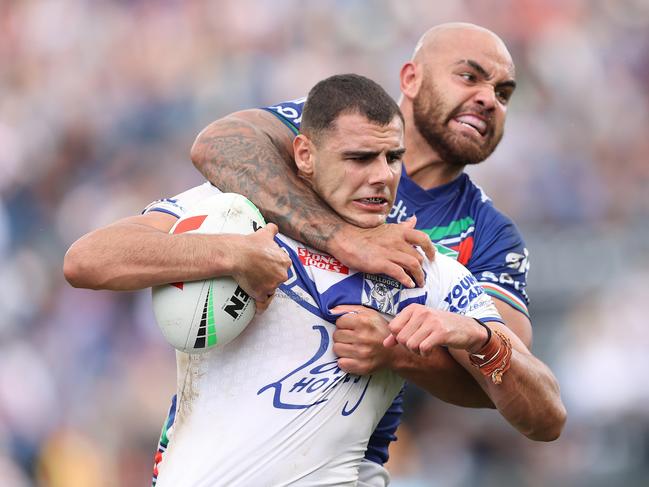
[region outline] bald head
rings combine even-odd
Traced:
[[[510,74],[514,77],[514,64],[507,48],[503,41],[493,32],[483,27],[471,23],[453,22],[435,26],[426,31],[419,40],[412,55],[412,62],[426,64],[439,57],[440,53],[446,51],[450,48],[462,49],[466,50],[468,55],[476,49],[480,48],[492,57],[496,57],[508,65]]]

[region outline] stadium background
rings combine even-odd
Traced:
[[[210,121],[235,110],[303,96],[313,83],[329,74],[354,71],[372,77],[398,96],[398,70],[422,32],[439,21],[462,20],[477,22],[502,35],[517,64],[519,87],[511,104],[505,138],[493,157],[469,173],[520,226],[533,256],[530,283],[536,354],[552,366],[561,383],[570,418],[561,440],[550,444],[535,444],[520,437],[492,411],[464,411],[425,397],[413,396],[392,466],[395,487],[488,485],[511,486],[647,485],[649,478],[649,324],[645,315],[649,296],[649,136],[649,3],[645,0],[359,1],[235,0],[208,1],[1,0],[0,5],[0,258],[0,484],[6,487],[146,486],[158,433],[174,386],[174,358],[153,324],[148,292],[121,294],[75,290],[65,284],[60,267],[65,249],[84,232],[140,210],[159,195],[172,195],[201,181],[187,158],[194,136]]]

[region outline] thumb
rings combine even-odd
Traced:
[[[272,223],[268,223],[264,228],[266,230],[270,232],[273,237],[278,233],[278,228],[276,224]]]
[[[409,227],[414,229],[416,225],[417,221],[417,219],[416,215],[413,215],[405,221],[404,224]]]

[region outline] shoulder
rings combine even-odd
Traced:
[[[275,115],[287,126],[296,133],[299,131],[301,123],[302,113],[306,97],[296,99],[265,107],[263,109]]]

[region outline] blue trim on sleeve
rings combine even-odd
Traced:
[[[155,208],[155,207],[144,211],[147,213],[155,211],[163,213],[166,213],[173,216],[177,218],[180,218],[180,216],[168,210],[161,208]]]

